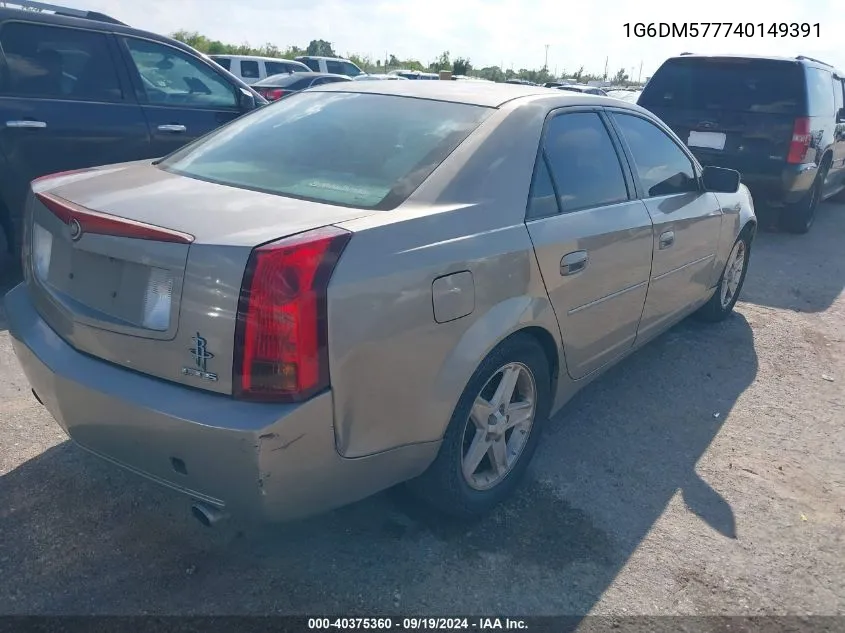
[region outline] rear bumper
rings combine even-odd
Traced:
[[[796,203],[805,197],[812,186],[818,172],[818,166],[814,164],[804,164],[800,165],[788,165],[778,174],[763,174],[746,171],[742,171],[742,182],[748,186],[754,197],[762,202],[777,205],[786,205]]]
[[[436,456],[438,443],[407,446],[363,458],[345,459],[335,449],[331,392],[325,392],[302,404],[286,405],[251,403],[193,389],[139,374],[77,352],[44,323],[34,308],[23,283],[6,295],[5,307],[15,353],[36,395],[69,436],[88,451],[191,497],[228,510],[266,520],[285,520],[321,512],[362,498],[421,473]]]

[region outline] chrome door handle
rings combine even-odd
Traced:
[[[187,131],[186,125],[176,124],[164,124],[157,127],[158,130],[164,132],[178,133],[182,133]]]
[[[674,232],[670,230],[665,232],[660,235],[659,240],[659,249],[663,250],[668,248],[673,245],[675,240],[675,236]]]
[[[6,127],[9,128],[32,129],[42,129],[47,127],[47,123],[42,121],[28,120],[11,120],[6,122]]]
[[[581,251],[576,251],[568,254],[563,257],[560,264],[560,274],[563,276],[568,276],[576,274],[584,270],[589,262],[587,251]]]

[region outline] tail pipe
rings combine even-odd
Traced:
[[[228,515],[218,508],[202,502],[197,502],[191,505],[191,514],[204,526],[210,528],[220,521],[228,517]]]

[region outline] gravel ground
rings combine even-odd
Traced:
[[[742,301],[733,317],[716,327],[685,321],[586,388],[550,425],[522,494],[488,518],[475,524],[451,523],[435,517],[394,491],[307,521],[263,528],[232,521],[208,531],[190,517],[186,500],[102,462],[74,447],[32,396],[12,352],[1,311],[0,324],[0,614],[220,614],[429,613],[758,615],[845,614],[845,243],[845,205],[824,204],[812,233],[803,237],[763,231],[757,239]]]

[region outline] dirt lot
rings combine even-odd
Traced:
[[[653,614],[845,614],[845,206],[825,204],[810,236],[762,232],[752,252],[752,265],[738,313],[718,327],[685,322],[624,362],[579,395],[550,426],[522,495],[491,517],[473,526],[444,522],[394,492],[297,524],[259,528],[232,521],[208,531],[190,517],[186,501],[83,453],[72,445],[32,397],[14,358],[0,312],[0,613],[245,614],[354,612],[358,613]]]

